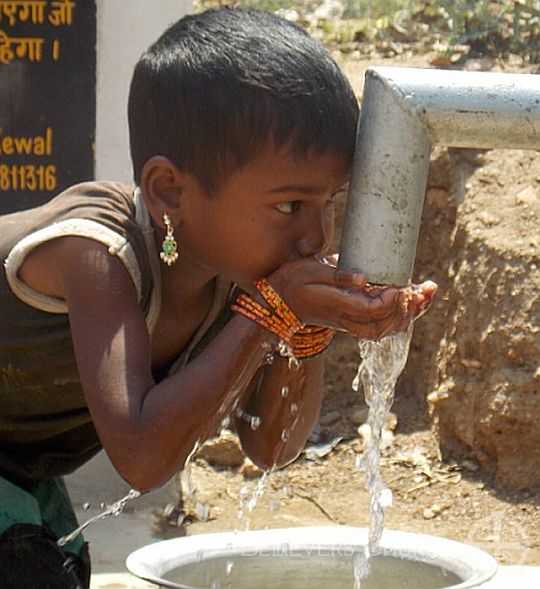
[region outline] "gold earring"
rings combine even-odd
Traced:
[[[163,213],[163,219],[166,229],[166,235],[161,246],[160,259],[169,266],[176,262],[178,258],[177,247],[177,243],[174,237],[172,224],[170,218],[167,213]]]

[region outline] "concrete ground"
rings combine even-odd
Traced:
[[[166,505],[177,501],[177,494],[173,482],[157,491],[133,500],[126,505],[123,513],[115,517],[109,517],[96,522],[84,530],[85,539],[89,542],[92,561],[92,576],[91,589],[156,589],[155,585],[146,583],[134,577],[127,572],[125,560],[131,552],[148,544],[162,539],[155,529],[156,512],[164,509]],[[102,452],[74,474],[66,478],[66,483],[79,520],[81,524],[103,511],[101,504],[110,505],[127,494],[130,488],[115,472],[106,455]]]
[[[148,583],[129,574],[125,566],[125,560],[131,552],[148,544],[162,540],[162,537],[156,529],[156,513],[162,510],[167,504],[175,501],[176,495],[174,484],[169,484],[158,491],[132,501],[121,515],[100,520],[86,529],[84,533],[86,539],[90,544],[93,569],[91,589],[156,589],[156,585]],[[111,504],[128,493],[129,488],[116,474],[104,454],[100,454],[76,474],[67,478],[67,485],[81,523],[100,513],[99,503]],[[528,567],[506,566],[500,568],[495,578],[487,584],[483,585],[483,589],[508,589],[516,587],[523,589],[540,589],[540,566]],[[86,503],[90,503],[90,507],[85,508]]]

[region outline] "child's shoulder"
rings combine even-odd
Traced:
[[[33,245],[65,235],[78,235],[103,241],[106,233],[112,239],[114,233],[128,240],[130,235],[138,229],[137,212],[134,187],[116,182],[98,182],[94,181],[81,183],[70,186],[41,206],[0,217],[0,241],[6,254],[22,239],[38,241]]]
[[[76,184],[69,187],[60,193],[44,206],[47,208],[53,208],[65,206],[72,208],[76,206],[83,207],[92,207],[101,208],[104,206],[114,206],[127,208],[131,210],[134,208],[135,186],[111,181],[89,181]]]
[[[63,237],[82,237],[104,245],[110,254],[118,257],[130,275],[136,288],[139,300],[146,310],[155,277],[152,271],[146,234],[148,219],[142,206],[137,206],[134,187],[112,182],[84,182],[70,187],[41,207],[6,216],[0,220],[0,256],[4,261],[4,271],[11,290],[15,295],[29,305],[44,311],[59,313],[66,312],[65,302],[45,297],[26,286],[20,278],[20,270],[30,254],[39,250],[54,252],[41,247]]]

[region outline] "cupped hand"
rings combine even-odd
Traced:
[[[367,284],[364,288],[364,292],[370,296],[387,300],[391,309],[389,314],[380,320],[376,319],[356,329],[353,324],[348,331],[361,338],[376,340],[396,332],[407,330],[411,323],[423,315],[428,309],[437,290],[437,285],[431,281],[426,281],[418,285],[414,284],[399,288],[388,286]]]
[[[406,330],[413,320],[425,313],[437,289],[436,284],[430,281],[401,288],[384,285],[371,285],[363,274],[356,271],[335,267],[332,260],[321,261],[314,258],[307,258],[284,264],[270,276],[269,280],[285,301],[304,323],[328,326],[342,331],[346,331],[359,338],[378,339],[395,332]]]

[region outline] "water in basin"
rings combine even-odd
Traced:
[[[191,587],[199,589],[291,589],[352,589],[354,582],[354,561],[356,553],[344,554],[329,548],[327,553],[317,553],[295,550],[293,554],[276,554],[276,551],[244,555],[205,557],[203,561],[188,563],[165,574],[162,578],[170,583],[171,587]],[[455,574],[438,565],[385,555],[372,555],[370,559],[370,576],[362,582],[362,589],[440,589],[459,584],[462,580]]]

